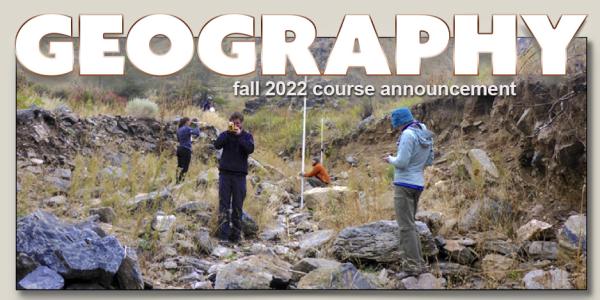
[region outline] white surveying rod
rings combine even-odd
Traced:
[[[324,165],[323,158],[323,143],[324,125],[324,120],[325,119],[321,118],[321,137],[320,154],[320,162],[323,166]]]
[[[307,111],[306,113],[307,108],[306,106],[307,98],[305,94],[303,101],[303,122],[302,129],[303,127],[302,136],[302,153],[301,158],[302,156],[301,167],[301,191],[300,208],[303,208],[304,204],[304,184],[305,162],[305,149],[306,145],[305,141],[306,135],[306,119]],[[305,75],[305,82],[307,85],[307,78]]]

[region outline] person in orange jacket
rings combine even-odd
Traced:
[[[308,173],[300,174],[305,177],[306,177],[309,184],[313,187],[326,187],[331,181],[330,177],[327,171],[321,163],[319,157],[314,157],[312,160],[312,166],[313,166],[312,170]]]

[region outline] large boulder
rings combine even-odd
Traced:
[[[94,281],[104,286],[109,287],[125,256],[125,250],[114,236],[101,236],[96,232],[102,232],[94,223],[86,222],[79,224],[71,224],[63,222],[50,213],[37,211],[17,221],[17,254],[22,253],[30,257],[39,264],[47,267],[58,273],[67,280]]]
[[[312,209],[316,209],[320,205],[326,203],[330,201],[342,201],[352,196],[353,192],[349,188],[345,186],[333,186],[329,187],[319,187],[310,189],[304,192],[304,204],[307,208]]]
[[[559,269],[555,268],[548,271],[540,270],[534,270],[529,272],[524,276],[522,280],[524,284],[526,289],[573,289],[572,285],[569,281],[569,272]]]
[[[560,231],[558,236],[559,248],[559,256],[567,258],[572,258],[578,255],[587,255],[587,244],[586,221],[586,215],[582,214],[577,215],[573,215],[569,217]]]
[[[382,220],[366,224],[343,229],[334,241],[333,250],[334,254],[340,259],[344,260],[349,259],[355,259],[388,263],[400,261],[401,256],[398,238],[398,226],[396,221]],[[421,242],[424,256],[432,256],[437,254],[438,250],[430,231],[427,229],[427,225],[417,220],[416,224]]]
[[[359,271],[356,268],[352,263],[345,263],[330,267],[322,267],[314,270],[301,278],[297,286],[300,289],[375,289],[376,287],[372,282]]]
[[[62,289],[64,286],[64,280],[62,276],[53,270],[44,266],[40,266],[30,273],[18,282],[18,289],[41,290]]]
[[[284,289],[288,286],[292,276],[291,265],[275,256],[266,254],[258,254],[241,258],[226,265],[219,269],[217,273],[214,288],[217,289]]]

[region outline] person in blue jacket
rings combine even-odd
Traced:
[[[427,268],[426,264],[422,257],[421,246],[415,224],[415,216],[420,195],[424,188],[424,168],[432,164],[433,160],[433,133],[422,123],[415,120],[408,108],[400,108],[393,111],[391,117],[392,127],[402,129],[397,144],[397,152],[395,156],[391,155],[385,156],[384,160],[394,166],[394,197],[396,217],[399,228],[399,247],[401,254],[400,266],[404,272],[415,275],[425,272]]]
[[[219,161],[219,203],[218,238],[223,242],[227,242],[238,243],[241,238],[241,227],[243,203],[246,195],[246,176],[248,172],[248,157],[254,150],[254,143],[253,136],[248,132],[243,129],[243,114],[236,112],[230,116],[229,120],[233,126],[219,135],[214,144],[216,149],[222,149],[222,153]]]
[[[200,135],[200,131],[195,122],[198,120],[194,119],[194,123],[187,117],[182,117],[179,121],[177,132],[177,136],[179,144],[177,148],[176,154],[177,158],[178,166],[176,178],[176,184],[181,183],[185,177],[185,175],[188,171],[191,160],[192,150],[191,137],[194,136],[198,137]]]

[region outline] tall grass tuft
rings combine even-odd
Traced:
[[[126,114],[139,118],[153,118],[157,116],[159,109],[157,104],[147,99],[143,98],[135,98],[128,102],[126,108]]]

